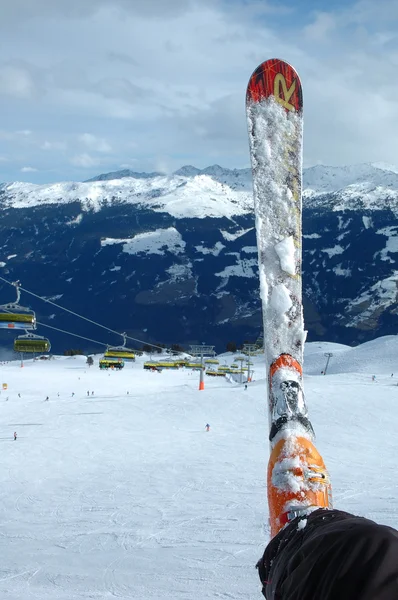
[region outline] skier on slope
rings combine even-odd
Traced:
[[[298,516],[277,534],[266,547],[264,554],[257,564],[263,595],[268,600],[396,600],[398,596],[398,531],[390,527],[378,524],[373,521],[338,510],[319,509],[309,514]]]

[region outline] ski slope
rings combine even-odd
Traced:
[[[254,380],[245,392],[242,385],[221,379],[205,378],[206,390],[198,392],[198,373],[183,370],[153,374],[142,369],[143,358],[119,372],[99,371],[97,364],[88,369],[83,358],[59,358],[49,361],[26,361],[23,370],[17,361],[0,365],[2,382],[9,385],[0,395],[0,438],[2,459],[0,473],[0,597],[10,600],[140,599],[257,599],[261,597],[255,565],[268,539],[265,475],[268,453],[263,357],[255,357]],[[332,476],[335,506],[396,527],[398,520],[396,468],[396,431],[398,424],[398,337],[392,336],[352,348],[336,344],[316,343],[306,345],[305,390],[318,444]],[[320,375],[325,365],[324,352],[333,352],[327,376]],[[232,363],[232,355],[224,355],[221,359]]]

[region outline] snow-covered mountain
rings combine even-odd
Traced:
[[[250,169],[224,169],[216,164],[201,170],[188,165],[169,175],[137,173],[128,170],[102,174],[88,181],[38,185],[15,182],[0,185],[1,232],[0,261],[3,275],[10,279],[20,279],[26,287],[47,297],[57,296],[59,303],[136,337],[155,341],[192,343],[203,340],[217,344],[220,350],[227,340],[256,339],[261,327]],[[363,164],[347,167],[316,166],[304,170],[304,199],[303,204],[305,317],[310,339],[324,338],[353,344],[379,335],[398,332],[397,271],[394,262],[398,251],[398,168],[381,164]],[[98,332],[42,305],[37,305],[39,320],[98,339]],[[10,300],[9,287],[0,289],[0,302]]]
[[[0,198],[3,207],[22,208],[48,204],[65,204],[79,200],[83,211],[97,211],[109,204],[128,204],[145,206],[155,211],[168,213],[178,218],[222,216],[229,217],[252,212],[252,186],[250,169],[227,169],[214,165],[201,170],[188,164],[170,175],[158,173],[139,173],[127,170],[102,174],[84,182],[65,182],[43,185],[16,182],[1,184],[0,189]],[[378,210],[387,207],[398,211],[398,168],[382,164],[360,164],[346,167],[327,167],[319,165],[304,170],[304,206],[309,208],[314,206],[327,207],[340,211],[367,208]]]
[[[126,204],[149,208],[157,212],[165,212],[178,218],[232,217],[252,212],[252,201],[250,170],[227,170],[215,165],[201,171],[189,166],[183,168],[171,175],[133,173],[129,170],[100,175],[96,178],[85,182],[64,182],[48,185],[39,185],[16,182],[2,185],[0,189],[0,200],[2,207],[22,208],[55,204],[68,204],[79,200],[83,211],[98,211],[109,205]]]

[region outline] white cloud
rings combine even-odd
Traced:
[[[77,167],[88,168],[92,167],[97,166],[99,165],[99,161],[88,154],[86,153],[81,153],[83,154],[76,155],[70,159],[71,164]]]
[[[122,169],[132,169],[135,167],[135,163],[138,161],[135,159],[130,159],[130,161],[125,163],[122,163],[118,166]]]
[[[304,34],[310,39],[316,42],[321,42],[326,39],[324,37],[330,35],[337,24],[335,15],[331,13],[323,12],[318,12],[313,22],[307,25],[304,29]]]
[[[25,65],[8,63],[0,65],[0,95],[7,95],[17,99],[29,99],[38,94],[38,86],[32,73]]]
[[[43,150],[65,150],[67,146],[64,142],[51,141],[45,140],[39,147]]]
[[[32,131],[28,129],[23,129],[25,130],[20,130],[16,132],[17,135],[21,135],[22,136],[27,137],[32,135]]]
[[[107,56],[110,61],[121,62],[125,64],[134,66],[138,66],[137,62],[133,57],[126,53],[122,52],[111,52],[113,51],[109,52]]]
[[[93,151],[100,152],[104,152],[106,153],[111,151],[111,147],[104,138],[100,138],[93,135],[89,133],[85,133],[80,135],[78,139],[82,143],[88,148]]]
[[[14,0],[2,8],[2,24],[7,25],[13,22],[19,22],[36,18],[54,18],[76,19],[94,16],[105,7],[113,6],[114,11],[118,10],[123,15],[143,16],[152,19],[162,18],[171,19],[190,10],[192,6],[197,3],[193,0],[149,0],[83,0],[69,0],[65,2],[46,0]],[[204,5],[208,2],[215,4],[218,0],[201,0]]]
[[[30,143],[30,139],[33,131],[28,130],[12,131],[0,130],[0,141],[15,142],[21,144]]]
[[[392,76],[398,65],[398,39],[397,34],[398,4],[388,0],[347,2],[345,6],[311,13],[291,0],[284,4],[250,0],[96,0],[57,2],[50,0],[14,0],[2,10],[2,61],[0,65],[0,111],[7,116],[8,131],[0,133],[0,153],[9,157],[8,166],[35,163],[42,172],[61,180],[79,177],[79,168],[116,170],[120,164],[130,164],[134,155],[134,170],[175,169],[187,162],[202,167],[215,162],[231,167],[246,166],[249,162],[244,103],[245,90],[250,74],[261,61],[274,55],[286,58],[296,67],[303,81],[305,114],[304,163],[344,164],[364,161],[398,163],[396,140],[398,136],[398,80]],[[67,147],[72,157],[67,169],[62,151]],[[37,163],[37,148],[54,152],[41,153],[43,163]],[[17,136],[16,131],[26,129],[35,133]]]
[[[25,166],[21,168],[20,171],[24,173],[36,172],[39,170],[35,168],[30,166]]]

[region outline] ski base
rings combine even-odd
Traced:
[[[304,329],[302,299],[302,151],[303,129],[303,99],[300,79],[294,68],[288,63],[279,59],[270,59],[259,65],[250,78],[246,95],[247,118],[252,169],[254,202],[264,334],[264,350],[268,374],[269,437],[271,449],[267,475],[269,508],[272,536],[296,516],[316,509],[332,507],[331,485],[323,459],[315,447],[315,434],[309,419],[303,389],[303,353],[306,334]]]

